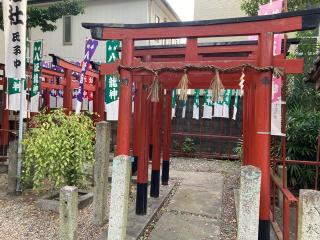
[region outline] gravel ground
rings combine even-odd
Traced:
[[[6,179],[6,175],[0,175],[0,240],[45,240],[57,239],[58,223],[58,213],[41,211],[34,206],[35,197],[31,195],[27,196],[12,197],[5,195]],[[172,158],[171,163],[171,169],[183,171],[204,172],[211,172],[222,173],[225,177],[224,184],[222,213],[221,224],[221,231],[220,240],[231,240],[236,239],[236,219],[233,193],[233,189],[239,186],[239,175],[240,163],[227,161],[189,158]],[[79,212],[79,239],[97,239],[101,232],[107,228],[107,224],[100,228],[95,227],[91,224],[92,212],[92,204]],[[148,235],[159,218],[166,209],[167,204],[176,190],[175,188],[163,207],[159,212],[148,228],[144,235],[141,239],[148,239]],[[135,198],[135,186],[132,187],[131,203],[133,203]]]
[[[6,188],[6,175],[0,175],[0,240],[47,240],[58,239],[58,230],[59,218],[58,213],[42,211],[37,208],[34,203],[36,198],[32,195],[26,196],[12,197],[5,194]],[[95,227],[91,222],[93,214],[92,204],[79,211],[78,230],[78,239],[85,240],[89,240],[98,239],[99,235],[109,226],[106,224],[101,227]],[[135,189],[133,186],[132,191],[133,195],[135,194]],[[131,196],[131,203],[134,198],[135,196]],[[107,206],[110,204],[108,199]]]
[[[211,172],[220,173],[224,175],[224,185],[222,201],[222,212],[220,230],[221,230],[220,239],[223,240],[232,240],[236,239],[237,231],[236,215],[235,211],[234,198],[234,188],[239,188],[240,162],[220,160],[199,159],[193,158],[172,158],[170,168],[173,169],[182,171],[203,172]]]

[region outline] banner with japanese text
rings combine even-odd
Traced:
[[[105,110],[107,114],[107,120],[110,121],[117,121],[118,119],[119,107],[120,85],[120,80],[118,76],[112,75],[106,75],[105,80]],[[120,41],[115,40],[113,41],[106,41],[106,63],[113,63],[118,59],[120,59],[120,55],[119,51],[120,47]]]
[[[86,47],[84,60],[83,60],[81,68],[81,73],[79,83],[79,89],[77,94],[77,98],[76,113],[79,114],[81,110],[84,96],[84,91],[85,75],[93,55],[98,45],[98,41],[93,39],[88,39],[86,42]]]
[[[271,135],[283,136],[281,129],[282,115],[281,109],[282,104],[281,93],[281,86],[282,78],[272,77],[272,88],[271,111]],[[258,15],[262,16],[263,15],[267,15],[278,14],[283,11],[283,0],[277,0],[279,1],[274,1],[264,5],[260,6],[259,9]],[[274,34],[274,40],[273,55],[275,56],[281,54],[282,41],[284,38],[284,34]]]
[[[4,46],[5,56],[5,70],[7,78],[25,79],[26,48],[26,30],[27,0],[2,0],[3,11],[4,33],[5,48]]]
[[[187,101],[182,101],[183,106],[182,111],[182,118],[185,118],[186,117],[186,113]]]
[[[212,95],[212,90],[206,89],[204,91],[204,103],[203,114],[202,118],[208,119],[212,119],[213,108]]]
[[[23,118],[26,118],[27,116],[27,109],[26,90],[26,82],[24,79],[24,88],[22,89],[22,95],[21,93],[21,80],[19,79],[12,78],[8,78],[7,85],[7,99],[6,104],[7,102],[6,109],[13,111],[20,111],[20,100],[21,94],[22,96],[24,101],[23,110],[24,108],[23,114]]]
[[[36,41],[35,43],[34,41],[33,58],[33,62],[32,79],[32,83],[30,91],[30,112],[38,112],[39,110],[40,91],[41,71],[42,51],[42,41]]]
[[[194,97],[193,112],[193,118],[199,120],[199,117],[200,113],[199,115],[200,110],[199,105],[200,95],[200,91],[199,89],[195,89],[194,93]]]
[[[171,116],[172,114],[171,118],[177,117],[176,116],[176,104],[177,94],[177,90],[175,89],[173,90],[172,91],[172,112]]]
[[[239,98],[239,94],[240,90],[236,89],[235,92],[235,99],[233,107],[233,115],[232,119],[235,120],[236,120],[238,110]]]
[[[220,95],[218,101],[214,103],[214,112],[213,117],[223,117],[223,113],[224,97],[224,91],[226,90],[221,90]]]
[[[227,118],[229,118],[229,109],[231,101],[232,93],[232,89],[226,89],[224,90],[223,101],[223,106],[222,117]]]

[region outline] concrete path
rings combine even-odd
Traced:
[[[223,184],[223,176],[217,173],[170,171],[170,177],[173,178],[183,179],[176,193],[170,201],[167,211],[160,218],[152,232],[150,238],[152,240],[158,240],[162,239],[171,240],[188,240],[195,239],[199,240],[206,239],[220,239],[220,223],[222,198]]]

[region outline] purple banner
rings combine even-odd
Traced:
[[[77,105],[76,112],[79,113],[80,113],[81,108],[81,104],[83,100],[84,92],[84,84],[85,74],[88,68],[88,66],[93,55],[98,45],[98,41],[93,39],[88,39],[86,43],[85,57],[82,63],[82,67],[81,74],[79,82],[79,90],[77,96]]]

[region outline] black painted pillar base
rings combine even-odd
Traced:
[[[160,197],[159,196],[160,184],[160,170],[152,170],[151,177],[151,181],[150,196],[156,198]]]
[[[148,187],[148,183],[137,183],[137,188],[136,205],[136,215],[146,215],[147,213],[147,203]]]
[[[134,160],[132,163],[132,176],[136,175],[138,166],[138,156],[133,156]]]
[[[168,185],[169,179],[169,161],[163,161],[162,164],[162,185]]]
[[[259,231],[258,240],[270,240],[270,221],[268,220],[259,220]]]

